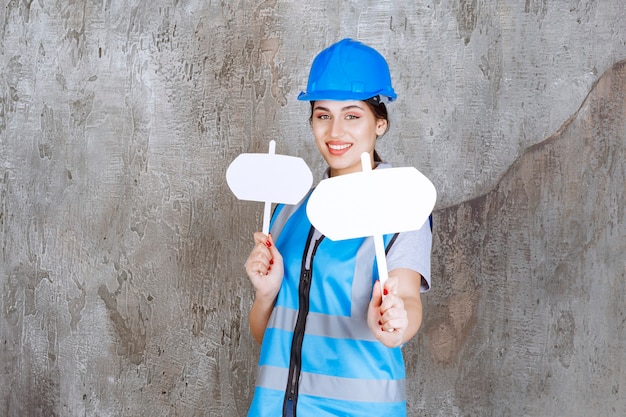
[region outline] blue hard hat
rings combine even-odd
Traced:
[[[321,51],[313,61],[310,71],[306,91],[299,93],[298,100],[306,101],[327,100],[365,100],[377,96],[382,96],[392,102],[397,96],[391,84],[391,78],[388,64],[382,55],[374,49],[360,42],[348,38],[340,41]]]

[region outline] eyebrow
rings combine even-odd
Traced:
[[[364,110],[362,107],[355,104],[354,104],[352,105],[351,105],[341,108],[341,111],[347,111],[355,109]],[[322,106],[315,106],[314,109],[315,110],[327,111],[330,112],[330,109],[327,108]]]

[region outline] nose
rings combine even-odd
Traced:
[[[331,137],[335,137],[338,138],[343,136],[344,132],[343,126],[343,122],[340,118],[336,118],[334,119],[333,119],[331,123],[332,123],[330,133]]]

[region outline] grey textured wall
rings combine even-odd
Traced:
[[[425,298],[425,321],[419,336],[406,346],[410,416],[620,416],[626,414],[626,215],[625,211],[626,71],[626,8],[622,0],[470,0],[403,2],[358,0],[341,2],[154,0],[3,0],[0,12],[0,355],[0,416],[243,416],[253,389],[258,349],[248,333],[246,315],[253,295],[242,266],[250,248],[251,235],[261,224],[261,205],[236,201],[225,184],[224,170],[240,152],[266,151],[269,139],[277,139],[277,152],[304,157],[319,178],[324,165],[316,152],[307,123],[307,105],[294,99],[305,84],[309,63],[319,50],[346,35],[378,47],[389,60],[399,99],[391,106],[392,129],[379,146],[380,153],[396,165],[414,165],[434,181],[440,193],[434,221],[433,289]]]

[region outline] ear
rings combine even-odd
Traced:
[[[385,134],[388,128],[388,121],[384,119],[380,118],[382,119],[377,119],[376,126],[376,133],[377,137],[379,137]]]

